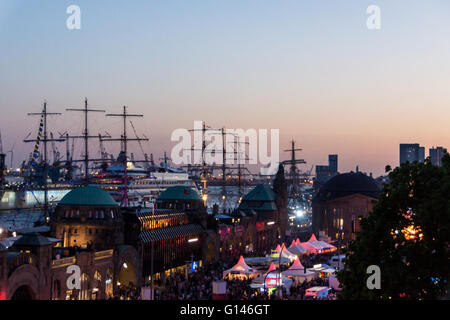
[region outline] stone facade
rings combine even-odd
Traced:
[[[16,252],[9,250],[0,251],[0,300],[9,300],[13,299],[26,300],[47,300],[51,299],[58,300],[72,299],[79,300],[105,299],[117,293],[119,281],[124,262],[131,266],[135,266],[138,273],[139,264],[137,252],[133,247],[127,246],[101,251],[81,252],[69,257],[57,259],[52,259],[51,254],[52,250],[51,245],[36,248],[35,253],[27,252]],[[68,288],[68,279],[72,273],[68,273],[68,267],[74,265],[79,266],[81,273],[81,289]],[[139,277],[135,277],[135,286],[140,286]]]

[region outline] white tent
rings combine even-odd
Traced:
[[[322,251],[331,251],[336,249],[335,247],[331,245],[324,241],[318,241],[314,234],[312,234],[311,238],[306,242],[301,244],[306,247],[310,252],[311,253],[319,253]]]
[[[324,241],[320,240],[318,242],[322,244],[325,251],[326,250],[330,250],[332,251],[337,249],[336,247]]]
[[[327,275],[334,274],[336,270],[332,267],[328,265],[324,264],[316,264],[318,265],[314,265],[313,268],[308,268],[308,271],[314,272],[317,274],[323,274]]]
[[[271,288],[280,286],[284,286],[288,291],[292,284],[293,280],[280,274],[276,269],[274,263],[272,263],[267,271],[262,275],[256,278],[252,282],[251,287],[254,288],[264,288],[262,287]]]
[[[227,276],[235,278],[247,278],[253,276],[258,272],[254,269],[250,267],[246,264],[244,259],[243,256],[240,256],[238,263],[231,268],[223,272],[223,279]]]
[[[288,248],[288,250],[292,253],[297,255],[301,255],[306,253],[309,251],[299,243],[298,245],[294,239],[291,244]]]
[[[286,247],[284,243],[283,243],[281,247],[278,244],[277,246],[275,250],[276,250],[279,255],[281,251],[281,257],[283,258],[287,258],[291,260],[292,261],[296,259],[297,259],[297,255],[289,251],[287,247]]]
[[[287,277],[292,278],[297,282],[301,283],[306,280],[310,281],[317,276],[316,275],[315,272],[309,271],[307,271],[305,267],[300,263],[299,259],[298,259],[294,261],[294,262],[290,268],[282,273],[282,275]]]
[[[317,240],[317,239],[314,234],[313,234],[310,239],[309,242],[315,243],[319,245],[322,249],[336,249],[336,247],[326,242],[321,240]]]
[[[315,246],[309,242],[302,242],[301,245],[302,246],[306,249],[308,254],[317,253],[317,249],[318,250],[316,246]]]

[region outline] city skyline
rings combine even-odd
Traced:
[[[50,119],[49,124],[55,134],[67,130],[74,135],[82,132],[82,116],[64,112],[67,107],[82,107],[85,96],[91,105],[116,113],[124,104],[132,111],[144,114],[144,119],[134,122],[139,133],[149,137],[151,142],[143,144],[147,153],[154,153],[156,158],[173,147],[170,136],[176,128],[191,128],[195,120],[203,120],[213,127],[280,129],[280,150],[288,149],[292,137],[303,151],[298,155],[308,161],[305,167],[326,164],[328,154],[339,154],[339,171],[354,171],[357,165],[363,171],[381,175],[386,165],[398,166],[399,143],[419,143],[428,149],[434,146],[448,146],[450,130],[444,120],[449,117],[450,94],[445,85],[450,80],[449,43],[444,41],[450,22],[448,1],[437,1],[433,7],[417,1],[375,1],[381,8],[381,30],[368,30],[366,25],[368,1],[350,1],[346,5],[323,0],[318,4],[289,0],[282,6],[273,2],[233,1],[213,5],[203,1],[194,3],[135,2],[131,4],[100,1],[72,1],[29,3],[25,1],[3,1],[0,7],[1,91],[0,108],[8,112],[0,121],[4,150],[13,147],[16,166],[32,152],[32,146],[21,142],[31,131],[31,138],[37,133],[38,119],[25,116],[29,112],[39,112],[45,98],[50,111],[64,113],[59,119]],[[90,131],[118,136],[117,121],[93,115]],[[65,23],[67,18],[66,9],[71,4],[79,5],[82,13],[81,30],[67,30]],[[281,161],[290,155],[280,152]],[[140,153],[136,144],[131,150]],[[118,152],[118,145],[109,150]]]

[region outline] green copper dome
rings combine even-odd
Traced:
[[[200,196],[199,195],[196,191],[189,187],[183,186],[174,186],[168,188],[164,191],[161,194],[158,199],[159,200],[201,200]]]
[[[118,206],[118,203],[113,199],[109,193],[99,188],[91,186],[87,186],[74,189],[65,195],[59,203],[60,205],[64,205],[69,206],[69,205],[76,206],[94,206],[98,207],[105,206]]]
[[[267,185],[259,184],[242,198],[242,201],[274,201],[276,200],[276,196],[274,192],[271,187]]]

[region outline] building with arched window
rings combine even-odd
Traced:
[[[37,233],[26,233],[18,236],[13,245],[8,248],[0,245],[0,300],[19,299],[61,300],[65,299],[84,300],[105,299],[141,286],[141,263],[135,247],[123,243],[123,221],[119,206],[106,191],[93,187],[82,187],[73,190],[66,195],[59,204],[51,220],[52,239]],[[77,277],[80,284],[77,288]]]
[[[105,191],[95,187],[87,186],[75,189],[64,196],[56,208],[54,216],[52,219],[52,233],[54,237],[63,240],[63,247],[75,246],[83,248],[89,248],[97,250],[103,250],[111,247],[111,245],[123,244],[123,224],[120,212],[119,204]]]

